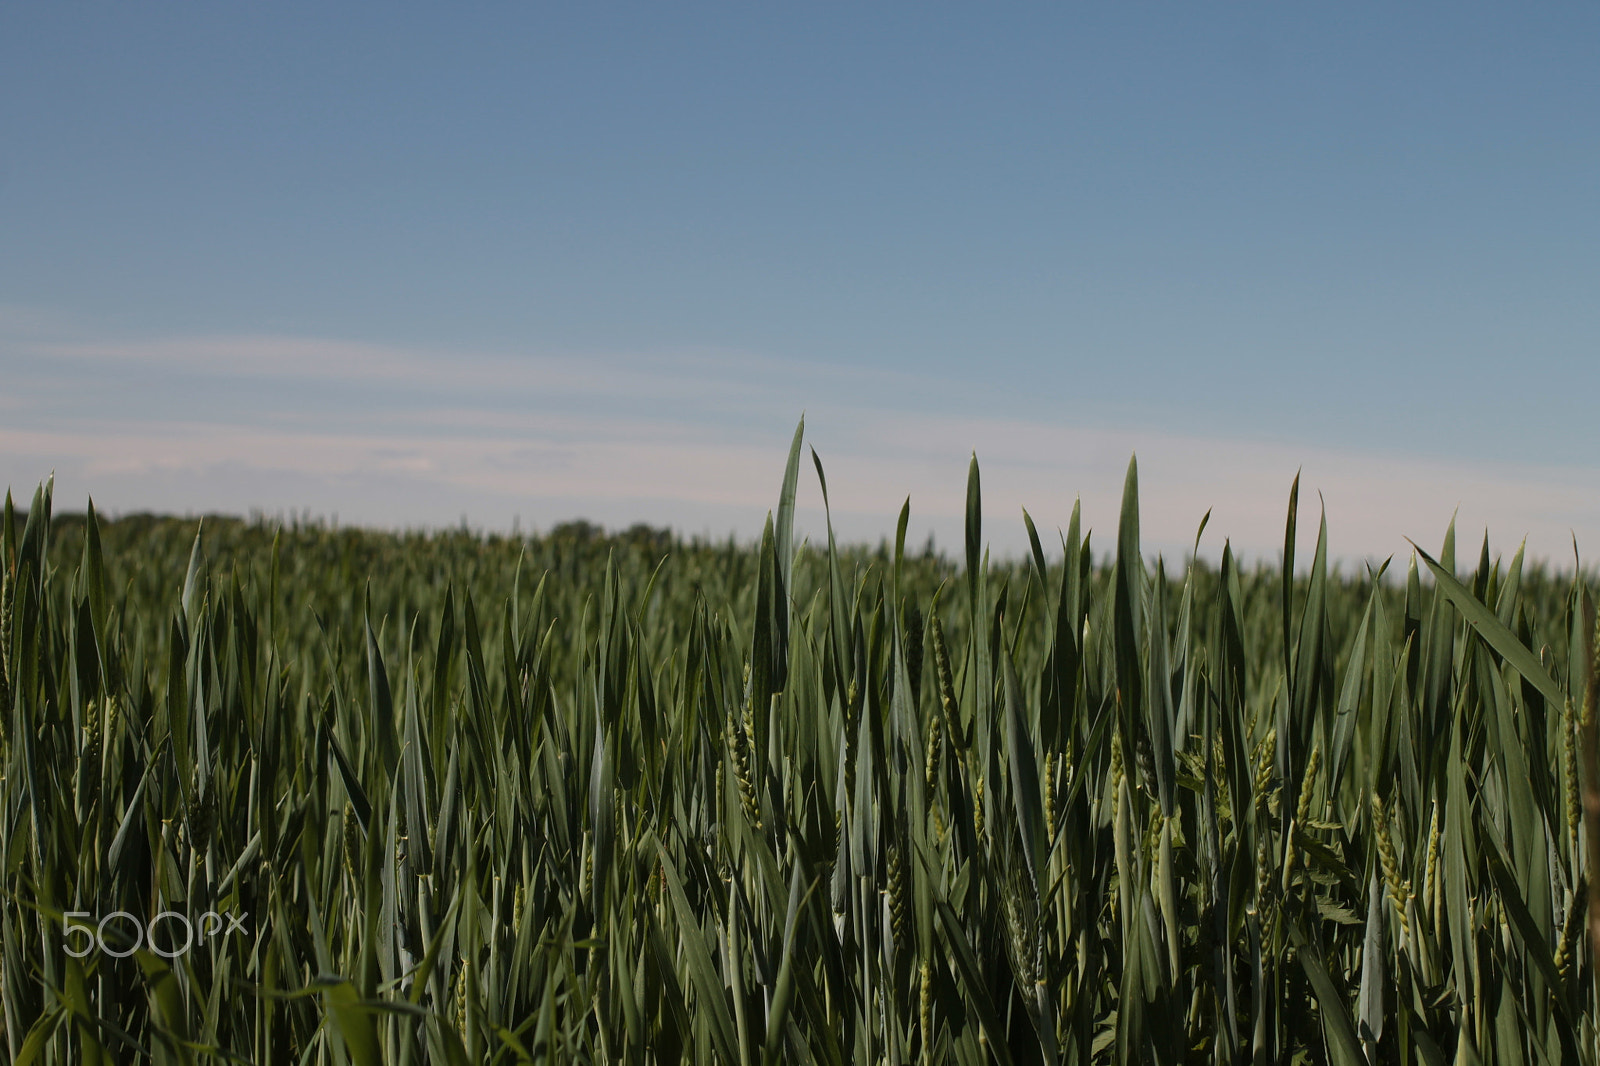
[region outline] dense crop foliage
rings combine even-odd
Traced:
[[[996,567],[983,551],[977,466],[971,467],[964,566],[897,543],[872,552],[793,544],[792,519],[800,433],[760,547],[680,542],[643,528],[610,538],[580,524],[534,539],[399,535],[240,523],[51,517],[50,488],[5,517],[0,812],[3,1025],[12,1060],[55,1063],[919,1062],[1597,1064],[1595,971],[1584,940],[1585,864],[1600,857],[1578,778],[1593,737],[1592,608],[1585,588],[1481,553],[1460,582],[1452,532],[1435,558],[1418,550],[1405,578],[1329,575],[1325,526],[1302,573],[1292,492],[1281,569],[1183,566],[1181,579],[1141,556],[1134,468],[1106,564],[1098,565],[1077,513],[1049,553],[1028,520],[1032,558]]]

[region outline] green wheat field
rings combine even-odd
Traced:
[[[969,471],[964,556],[905,551],[904,534],[876,550],[794,541],[796,484],[824,472],[797,432],[760,545],[682,541],[643,526],[612,536],[578,522],[529,539],[455,531],[412,535],[257,522],[52,514],[51,485],[4,510],[0,750],[0,978],[5,1048],[14,1063],[504,1064],[527,1063],[1212,1063],[1597,1065],[1597,982],[1586,929],[1600,830],[1584,803],[1594,748],[1594,607],[1585,581],[1437,536],[1384,568],[1330,573],[1324,523],[1311,556],[1296,554],[1298,485],[1289,488],[1281,567],[1148,559],[1140,549],[1137,469],[1130,464],[1120,516],[1093,534],[1076,510],[1065,532],[1028,528],[1030,557],[997,565],[985,552],[977,460]]]

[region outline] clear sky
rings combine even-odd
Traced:
[[[955,548],[968,453],[978,451],[995,546],[1021,548],[1023,504],[1045,528],[1065,525],[1074,497],[1109,547],[1126,457],[1139,452],[1147,539],[1178,553],[1209,506],[1212,554],[1224,538],[1267,558],[1277,549],[1289,480],[1304,467],[1305,509],[1324,493],[1335,554],[1354,560],[1435,542],[1458,506],[1463,539],[1570,559],[1570,539],[1600,544],[1600,9],[1591,4],[598,5],[55,4],[0,7],[0,478],[22,493],[54,468],[62,506],[128,510],[337,513],[345,523],[543,528],[571,516],[753,537],[776,498],[784,448],[803,409],[846,536],[877,539],[912,495],[913,533]],[[806,470],[801,525],[820,528],[820,495]]]

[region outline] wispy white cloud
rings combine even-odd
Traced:
[[[891,532],[902,499],[912,497],[914,540],[933,534],[947,548],[960,544],[967,460],[976,449],[982,469],[987,535],[999,551],[1024,550],[1020,508],[1027,506],[1042,530],[1065,525],[1077,497],[1102,549],[1111,547],[1127,457],[1139,453],[1143,528],[1147,544],[1173,555],[1185,552],[1203,513],[1213,511],[1203,550],[1214,558],[1226,536],[1246,555],[1271,559],[1279,549],[1289,480],[1302,468],[1302,536],[1314,538],[1317,491],[1326,499],[1332,550],[1349,560],[1404,553],[1406,535],[1434,543],[1457,508],[1464,543],[1489,528],[1503,550],[1527,535],[1531,555],[1565,560],[1573,533],[1583,546],[1600,540],[1600,468],[1487,464],[1009,417],[1003,392],[983,394],[934,379],[714,352],[590,356],[445,353],[303,338],[221,337],[111,343],[55,340],[0,317],[0,366],[23,390],[0,396],[0,474],[17,489],[56,469],[64,507],[91,493],[105,510],[337,511],[345,521],[390,525],[445,525],[466,515],[479,525],[544,527],[580,515],[615,525],[642,520],[695,532],[755,534],[774,501],[794,416],[808,409],[808,435],[827,465],[835,524],[845,538],[874,540]],[[139,378],[206,378],[217,387],[205,405],[139,406]],[[799,517],[802,530],[821,535],[821,500],[808,461]],[[73,387],[97,379],[102,400],[74,404]]]
[[[131,341],[71,341],[13,337],[9,346],[14,352],[85,373],[133,374],[362,386],[475,396],[481,401],[516,396],[548,401],[592,397],[610,401],[689,402],[696,406],[746,404],[763,405],[781,396],[783,382],[816,382],[844,399],[861,395],[927,394],[926,381],[859,366],[822,366],[758,354],[710,349],[665,350],[649,352],[464,352],[406,348],[323,338],[260,335],[179,337]]]

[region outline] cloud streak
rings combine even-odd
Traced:
[[[1487,464],[1162,432],[1146,428],[1011,417],[1004,396],[930,378],[718,352],[674,352],[596,356],[443,353],[309,338],[203,337],[125,342],[52,339],[32,318],[25,332],[0,315],[0,366],[16,389],[0,399],[0,474],[19,492],[54,468],[63,507],[90,495],[105,510],[337,512],[345,522],[393,526],[484,525],[545,527],[580,515],[615,526],[643,520],[693,533],[756,535],[776,496],[789,434],[801,407],[809,410],[807,435],[827,464],[836,527],[845,538],[875,540],[890,533],[901,499],[912,497],[912,538],[960,543],[967,459],[976,449],[982,468],[987,536],[1001,552],[1026,549],[1019,509],[1026,506],[1043,530],[1065,525],[1077,497],[1101,551],[1111,546],[1128,455],[1139,453],[1146,542],[1172,556],[1185,553],[1203,513],[1214,513],[1202,552],[1215,558],[1226,535],[1244,555],[1271,560],[1280,548],[1287,489],[1296,469],[1303,469],[1302,523],[1313,537],[1317,491],[1326,499],[1333,553],[1349,561],[1405,553],[1405,535],[1434,544],[1457,508],[1464,542],[1488,527],[1501,551],[1527,535],[1531,556],[1566,560],[1574,533],[1582,546],[1600,539],[1600,468]],[[803,531],[821,537],[821,499],[807,468],[797,521]],[[210,383],[205,403],[194,402],[195,382]]]

